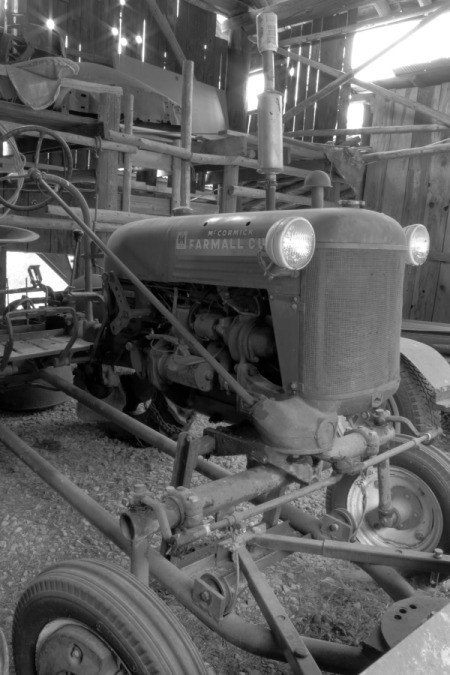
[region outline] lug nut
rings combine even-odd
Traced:
[[[433,557],[436,559],[440,559],[442,558],[444,553],[442,549],[440,548],[435,548],[433,552]]]
[[[200,594],[200,598],[204,603],[208,603],[209,604],[211,600],[211,595],[209,591],[205,590],[203,590]]]
[[[83,656],[83,654],[81,650],[77,645],[73,645],[72,649],[70,653],[70,658],[77,661],[81,663]]]

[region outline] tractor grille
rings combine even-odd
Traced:
[[[303,353],[303,390],[306,398],[320,400],[343,400],[357,397],[366,398],[368,393],[383,389],[398,378],[399,362],[399,342],[401,326],[404,262],[403,251],[330,248],[317,250],[315,258],[306,270],[305,315]]]

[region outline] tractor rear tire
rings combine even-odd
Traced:
[[[429,383],[415,366],[409,361],[401,356],[400,369],[400,375],[401,381],[398,389],[390,401],[390,405],[392,414],[397,414],[409,419],[420,432],[425,432],[433,428],[439,427],[441,423],[440,414],[435,405],[435,400],[434,391]],[[410,430],[403,424],[400,430],[403,433],[409,434]]]

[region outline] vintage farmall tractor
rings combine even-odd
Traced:
[[[89,255],[92,241],[105,256],[102,294],[93,291],[88,268],[85,291],[47,292],[40,306],[7,306],[1,333],[0,383],[4,392],[43,383],[65,393],[126,431],[174,456],[173,476],[164,500],[154,498],[150,479],[143,476],[119,522],[1,423],[0,440],[117,545],[131,557],[131,574],[105,562],[82,560],[57,564],[46,570],[25,589],[16,610],[12,637],[16,675],[74,673],[145,675],[156,672],[168,675],[207,673],[195,645],[161,599],[148,586],[150,578],[160,583],[200,620],[225,639],[250,652],[288,663],[293,673],[360,673],[446,603],[441,599],[414,590],[402,572],[446,576],[450,568],[450,464],[447,455],[429,443],[441,433],[438,427],[418,432],[410,421],[393,413],[399,381],[402,288],[405,265],[424,262],[429,241],[423,225],[403,229],[396,221],[379,213],[345,208],[255,212],[148,219],[120,227],[105,245],[92,230],[86,201],[67,178],[45,174],[32,165],[26,177],[66,210],[84,233]],[[353,561],[369,573],[394,600],[367,642],[355,647],[302,637],[263,574],[264,569],[295,551]],[[450,366],[431,348],[404,342],[404,357],[410,367],[429,374],[442,406],[450,383]],[[241,588],[249,587],[268,625],[247,624],[234,610]],[[301,498],[326,489],[328,511],[316,519],[301,509]],[[246,458],[246,469],[231,475],[208,458],[238,454]],[[29,133],[61,142],[70,170],[70,151],[55,133],[30,126],[10,133],[3,140]],[[188,422],[195,411],[211,420],[201,436],[191,437]],[[83,219],[76,215],[62,198],[64,190],[82,207]],[[194,488],[190,480],[195,469],[212,480]],[[73,365],[75,385],[60,376],[58,368]],[[33,236],[27,231],[5,232],[5,241]],[[94,319],[90,301],[101,307],[100,319]],[[89,304],[86,312],[79,312],[80,300]]]

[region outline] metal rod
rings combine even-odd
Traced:
[[[429,553],[400,549],[394,549],[328,540],[316,541],[304,538],[297,538],[275,535],[256,535],[251,539],[252,543],[269,549],[308,553],[360,563],[371,563],[396,567],[401,567],[406,564],[409,568],[411,563],[417,568],[427,571],[435,569],[443,573],[450,571],[450,556],[434,557],[433,553]]]
[[[199,342],[184,326],[126,265],[122,261],[116,254],[107,247],[104,243],[86,224],[82,219],[77,216],[60,196],[51,187],[40,172],[32,172],[32,175],[41,187],[47,191],[63,208],[97,246],[121,271],[138,289],[143,295],[172,325],[175,329],[192,347],[198,354],[203,357],[225,381],[229,384],[231,388],[247,405],[252,406],[256,403],[255,399]],[[51,175],[51,181],[63,187],[78,199],[82,205],[83,215],[90,218],[88,206],[80,192],[70,183],[64,179]]]
[[[149,565],[152,577],[160,583],[172,593],[177,600],[221,637],[238,647],[262,657],[284,661],[284,656],[280,648],[275,641],[272,633],[266,627],[245,622],[233,612],[216,622],[204,607],[193,602],[194,581],[185,573],[167,560],[156,549],[150,548],[148,554]],[[344,675],[356,675],[372,664],[376,657],[366,653],[361,647],[353,647],[316,639],[305,637],[304,642],[308,650],[323,670],[330,671]]]
[[[146,558],[152,576],[169,590],[183,605],[222,637],[237,646],[264,657],[280,660],[284,658],[270,631],[264,628],[244,621],[233,613],[216,623],[207,612],[193,602],[192,598],[194,583],[187,575],[177,568],[154,549],[147,547]],[[4,425],[0,424],[0,441],[107,537],[126,553],[130,554],[130,542],[120,530],[117,520],[95,501],[42,457],[38,453]],[[305,644],[320,666],[327,670],[331,669],[344,675],[355,675],[372,663],[373,659],[363,653],[362,649],[327,642],[310,638],[304,638]],[[146,568],[140,564],[141,553],[136,551],[139,574],[143,576]],[[335,670],[338,663],[340,670]]]
[[[0,441],[35,473],[49,485],[101,532],[121,549],[127,553],[130,553],[130,543],[120,530],[118,520],[59,471],[6,426],[0,423]]]
[[[374,466],[407,450],[434,439],[442,433],[440,429],[434,429],[419,437],[415,438],[396,447],[386,451],[379,455],[364,461],[361,470],[364,470],[372,466]]]
[[[313,483],[312,484],[276,498],[242,511],[237,511],[221,520],[209,525],[211,531],[231,525],[236,524],[272,509],[308,495],[322,489],[337,483],[342,479],[343,475],[334,475],[327,479]]]
[[[275,636],[294,675],[320,675],[319,667],[308,650],[303,639],[298,632],[264,576],[257,566],[249,552],[245,547],[240,547],[237,552],[240,564],[246,578],[250,590],[260,608],[263,615]]]
[[[390,464],[389,460],[384,460],[377,465],[378,481],[379,504],[378,508],[380,524],[383,526],[394,527],[397,520],[397,515],[392,505],[391,485],[390,474]]]

